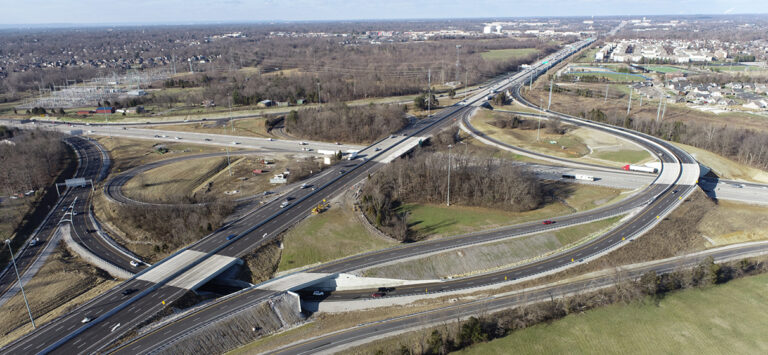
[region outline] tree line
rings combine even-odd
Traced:
[[[768,133],[751,129],[730,126],[726,123],[720,124],[691,121],[687,122],[675,121],[666,121],[658,122],[652,119],[629,116],[616,115],[610,116],[596,108],[589,111],[580,113],[581,117],[592,120],[611,124],[628,128],[667,140],[681,143],[708,150],[736,161],[760,169],[768,169]]]

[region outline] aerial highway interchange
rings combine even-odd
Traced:
[[[555,225],[544,225],[538,221],[482,232],[399,246],[336,260],[248,288],[196,311],[194,317],[183,317],[161,328],[125,342],[117,348],[111,347],[114,342],[189,291],[195,289],[232,265],[240,258],[267,243],[308,215],[313,206],[354,186],[388,162],[417,145],[422,140],[449,126],[461,123],[471,134],[483,136],[470,125],[473,113],[486,99],[486,89],[401,131],[365,147],[309,142],[313,150],[359,150],[358,159],[339,162],[311,180],[313,190],[296,186],[280,191],[279,198],[259,200],[252,209],[201,240],[150,266],[108,242],[89,216],[89,188],[68,188],[38,233],[48,236],[62,219],[69,219],[82,244],[94,254],[135,275],[120,285],[2,349],[2,353],[89,353],[115,350],[120,353],[147,353],[168,345],[168,341],[204,323],[218,319],[223,315],[263,301],[277,293],[302,290],[331,275],[359,270],[407,258],[572,226],[619,215],[629,215],[626,223],[589,242],[534,262],[510,269],[435,283],[399,287],[388,295],[392,297],[424,294],[424,289],[447,292],[526,279],[598,257],[632,240],[655,225],[690,195],[699,183],[699,165],[688,153],[662,140],[625,129],[586,121],[554,112],[542,112],[547,116],[556,116],[565,122],[603,131],[634,142],[656,155],[663,165],[659,175],[653,175],[574,163],[532,152],[526,152],[544,160],[569,166],[530,165],[541,178],[557,180],[567,173],[602,174],[603,180],[592,183],[637,190],[632,196],[614,204],[558,218]],[[82,129],[87,135],[102,134],[141,139],[180,140],[197,144],[221,145],[263,151],[310,153],[291,141],[178,132],[172,133],[136,127],[56,124],[53,128],[65,130]],[[516,100],[532,107],[518,92],[521,86],[592,42],[587,40],[572,45],[507,78],[497,80],[486,87],[489,91],[511,89]],[[97,182],[104,178],[104,154],[98,144],[82,138],[74,137],[68,140],[79,154],[81,163],[76,175]],[[701,183],[707,190],[725,198],[747,199],[766,187],[758,184],[718,183],[707,180]],[[128,171],[105,182],[106,195],[121,203],[143,203],[129,199],[121,193],[121,186],[135,174],[169,162],[159,162]],[[17,260],[23,269],[32,264],[39,253],[40,247],[27,247]],[[333,293],[326,301],[333,302],[365,298],[366,291]],[[318,349],[317,341],[282,350],[288,353],[311,352]],[[0,280],[0,292],[7,293],[15,280],[6,272]],[[343,341],[338,337],[324,347],[339,346],[358,338],[345,336]],[[376,326],[357,329],[358,337],[371,336]],[[292,198],[288,206],[281,207],[284,195]],[[181,161],[220,153],[177,158]],[[454,310],[445,310],[448,319]],[[407,327],[407,321],[402,320],[400,327]],[[248,150],[231,154],[250,154]],[[723,257],[734,255],[723,252]]]

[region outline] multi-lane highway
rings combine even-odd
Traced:
[[[399,137],[387,138],[361,151],[361,159],[329,168],[335,173],[317,181],[317,192],[307,189],[298,189],[292,192],[287,207],[281,208],[276,201],[203,239],[163,263],[154,267],[57,321],[41,328],[29,336],[3,350],[48,351],[67,353],[93,352],[101,349],[163,308],[163,303],[176,299],[189,290],[189,282],[195,282],[193,273],[202,271],[195,268],[198,264],[239,257],[270,241],[278,234],[302,218],[322,199],[344,190],[377,169],[388,152],[410,138]],[[573,259],[593,255],[620,244],[623,239],[653,225],[654,220],[679,202],[678,198],[692,189],[690,185],[679,186],[679,192],[673,192],[669,184],[654,184],[644,199],[636,199],[637,206],[649,203],[644,212],[635,217],[623,228],[598,239],[579,249],[566,252],[532,266],[528,265],[520,269],[520,275],[528,275],[563,266]],[[348,271],[376,264],[378,258],[387,255],[396,258],[432,252],[445,249],[446,245],[419,243],[360,257],[353,257],[318,267],[311,271],[324,272]],[[451,107],[409,129],[404,135],[426,136],[454,123],[455,119],[470,113],[473,105]],[[678,152],[661,153],[661,160],[671,165],[679,164]],[[495,87],[513,83],[519,84],[529,73],[525,72],[514,76],[515,80],[506,80]],[[137,348],[138,343],[129,343],[124,349],[128,352],[144,351]],[[254,301],[264,298],[252,294],[267,292],[252,290],[245,293]],[[453,247],[467,245],[466,240],[453,238]],[[217,305],[214,312],[225,313],[228,305]],[[167,334],[184,330],[182,326],[166,330]],[[592,220],[593,215],[580,215],[582,221]],[[675,183],[681,175],[679,166],[678,173],[669,183]],[[466,103],[478,102],[484,98],[476,96]],[[560,52],[551,57],[562,59],[566,54]],[[130,295],[120,297],[127,290],[138,290]],[[651,140],[644,139],[642,145],[655,145]],[[543,68],[539,65],[530,69],[540,72]],[[85,317],[93,319],[88,323],[80,323]],[[538,231],[545,227],[530,225]],[[488,242],[483,237],[475,242]],[[574,52],[577,48],[569,48],[566,52]],[[569,223],[566,218],[557,223]],[[478,238],[473,234],[465,238]]]
[[[98,256],[113,263],[117,266],[133,273],[140,271],[145,265],[140,264],[133,266],[130,262],[135,259],[108,242],[98,233],[89,216],[91,186],[85,187],[74,187],[63,189],[61,197],[49,216],[43,221],[36,235],[29,237],[40,239],[34,246],[28,245],[16,256],[16,260],[20,274],[25,275],[26,271],[34,262],[41,263],[45,261],[38,258],[40,253],[45,247],[62,219],[71,220],[74,232],[77,237],[73,239]],[[78,155],[78,166],[75,176],[96,182],[103,178],[105,170],[102,150],[96,143],[77,137],[71,137],[66,140]],[[0,291],[3,295],[1,303],[17,292],[15,273],[5,273],[0,278]]]
[[[560,298],[579,293],[587,293],[614,285],[618,281],[615,274],[610,273],[556,283],[494,296],[486,297],[462,304],[446,306],[433,310],[366,323],[309,339],[302,340],[275,350],[271,354],[321,354],[331,353],[369,342],[374,339],[381,339],[406,332],[455,321],[479,314],[485,314],[522,305],[546,301],[552,298]],[[730,261],[768,253],[768,243],[762,242],[722,248],[648,263],[624,266],[622,270],[624,280],[639,278],[647,272],[668,273],[685,268],[694,267],[711,256],[715,262]]]

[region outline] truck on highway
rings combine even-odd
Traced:
[[[347,151],[349,152],[347,158],[349,160],[353,160],[357,158],[359,152],[357,151]]]
[[[649,173],[657,173],[659,169],[652,167],[643,166],[631,165],[625,165],[622,169],[629,171],[633,171]]]
[[[596,179],[595,177],[587,175],[581,175],[577,174],[576,176],[575,174],[575,179],[580,180],[591,181],[595,181]]]

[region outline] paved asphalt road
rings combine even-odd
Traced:
[[[466,303],[370,323],[365,323],[346,329],[289,345],[269,354],[307,354],[330,353],[369,342],[375,339],[381,339],[432,325],[455,322],[457,320],[479,314],[485,314],[530,303],[546,301],[553,297],[558,298],[575,293],[583,293],[614,285],[617,277],[612,274],[532,289],[502,296],[493,296]],[[626,279],[638,278],[647,272],[654,271],[659,274],[672,272],[681,268],[694,266],[700,263],[707,257],[712,256],[717,262],[768,252],[768,244],[759,244],[711,251],[692,257],[673,258],[654,264],[623,269]]]
[[[21,255],[17,256],[17,264],[22,275],[36,258],[54,232],[60,220],[67,214],[67,219],[71,217],[76,235],[75,240],[85,247],[106,260],[110,260],[119,267],[135,273],[144,268],[143,264],[136,267],[130,265],[130,258],[117,250],[106,242],[95,232],[96,228],[92,225],[87,213],[87,209],[90,205],[90,187],[62,189],[63,193],[59,200],[58,206],[41,226],[37,235],[42,242],[33,247],[27,247]],[[88,140],[77,137],[67,138],[79,155],[79,165],[74,177],[81,177],[98,182],[103,166],[102,154],[96,145]],[[11,272],[3,275],[0,279],[0,293],[5,293],[16,281],[15,274]],[[73,211],[79,212],[74,216],[68,213]],[[75,202],[73,210],[69,208]]]
[[[96,299],[57,322],[44,327],[22,340],[11,345],[6,351],[23,350],[39,351],[42,347],[51,345],[60,339],[64,342],[55,348],[55,352],[68,353],[92,352],[111,342],[136,325],[162,308],[161,300],[174,300],[186,291],[158,284],[148,288],[144,281],[131,280],[107,294]],[[303,217],[301,213],[289,213],[267,216],[277,203],[273,203],[271,208],[263,208],[239,221],[191,246],[192,250],[215,251],[222,255],[240,256],[268,241]],[[311,196],[308,189],[296,191],[295,200],[287,209],[306,212],[313,207],[327,194],[339,192],[365,177],[368,172],[375,170],[379,163],[370,160],[354,169],[347,165],[359,162],[335,165],[332,169],[338,169],[340,177]],[[427,131],[419,134],[430,133],[456,121],[442,119],[453,114],[463,115],[469,112],[468,107],[451,107],[436,115],[432,120],[441,123],[427,127]],[[83,327],[75,331],[77,324],[73,324],[82,316],[90,315],[94,317],[102,313],[98,322],[88,323]],[[119,292],[134,288],[140,291],[116,308]],[[360,262],[351,262],[347,260],[324,268],[344,268],[341,264],[355,265],[360,268]],[[661,203],[655,203],[644,215],[648,215],[657,210],[665,208]],[[422,121],[419,126],[410,130],[419,130],[430,121]],[[602,243],[609,244],[616,241],[605,237]],[[551,268],[563,262],[560,260],[552,260]],[[233,234],[239,236],[228,241],[226,236]],[[666,203],[672,202],[672,197],[664,196]],[[544,269],[549,265],[542,265],[536,269]],[[421,245],[414,245],[413,249],[419,249]],[[360,155],[370,154],[367,150]],[[181,269],[178,274],[187,270]],[[325,183],[321,180],[318,185]]]

